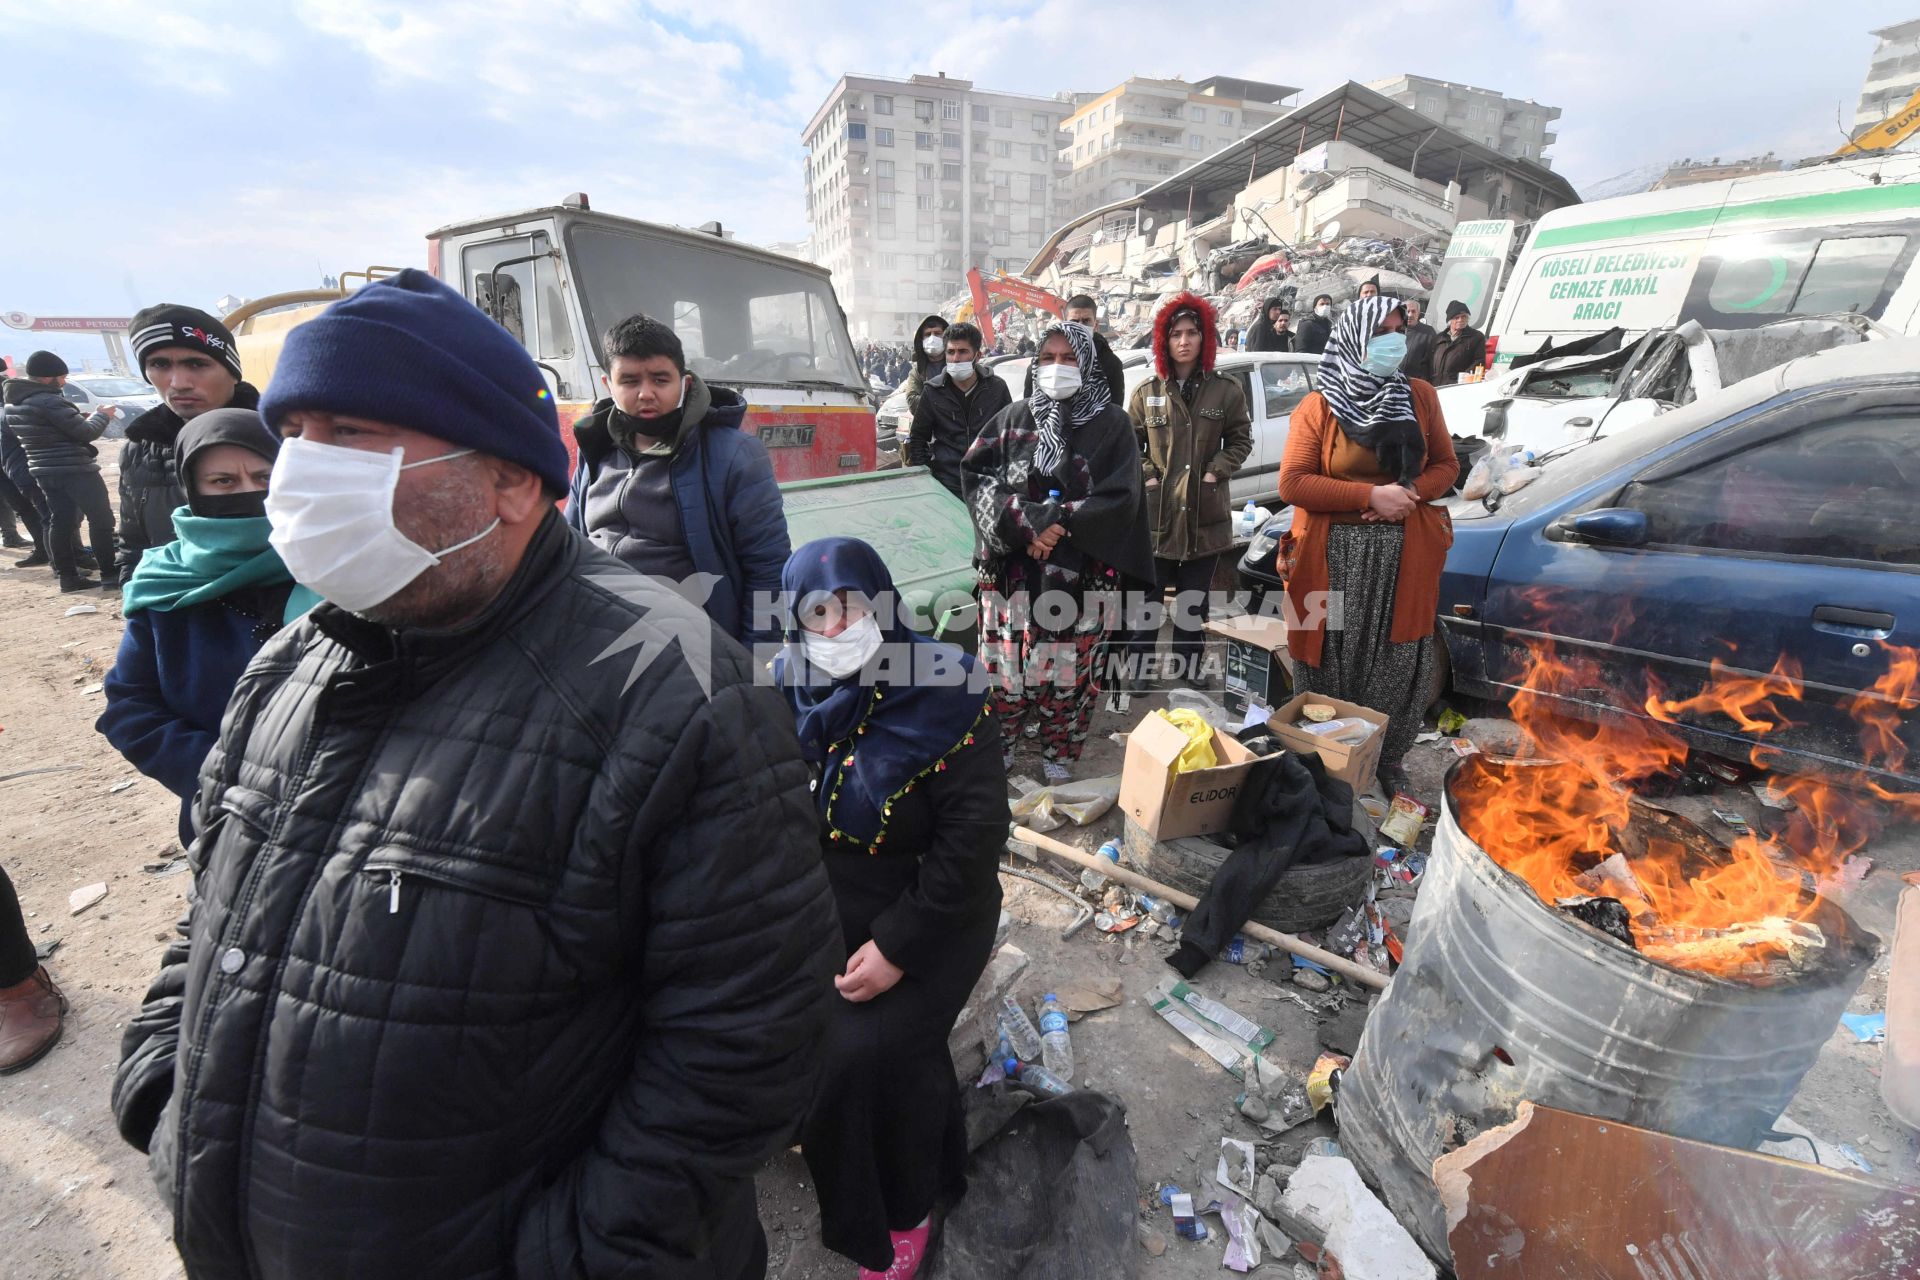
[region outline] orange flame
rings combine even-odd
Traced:
[[[1869,842],[1892,810],[1920,819],[1920,795],[1893,792],[1868,778],[1853,792],[1813,776],[1775,776],[1771,783],[1796,805],[1778,838],[1742,833],[1724,850],[1643,829],[1641,848],[1630,833],[1634,782],[1680,770],[1689,754],[1682,738],[1664,726],[1721,714],[1746,734],[1760,737],[1790,726],[1806,689],[1796,665],[1783,657],[1764,675],[1739,674],[1715,659],[1707,686],[1691,698],[1667,699],[1656,685],[1641,704],[1652,720],[1616,713],[1597,720],[1569,719],[1560,709],[1565,698],[1592,704],[1610,682],[1594,662],[1560,657],[1546,642],[1530,641],[1530,669],[1509,705],[1533,763],[1462,772],[1456,784],[1459,819],[1466,834],[1500,865],[1522,877],[1547,904],[1578,897],[1612,897],[1627,907],[1642,952],[1682,967],[1734,978],[1765,977],[1822,940],[1809,922],[1819,906],[1817,885],[1832,882],[1849,856]],[[1864,762],[1897,773],[1908,754],[1897,733],[1903,714],[1920,704],[1920,653],[1886,644],[1891,668],[1869,691],[1842,704],[1859,728]],[[1751,761],[1764,768],[1780,762],[1781,754],[1763,744],[1753,747]]]

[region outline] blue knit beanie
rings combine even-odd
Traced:
[[[424,272],[409,268],[360,288],[316,317],[291,329],[260,405],[260,413],[274,429],[292,411],[313,410],[405,426],[529,469],[557,494],[568,490],[568,458],[560,433],[554,400],[530,354],[506,330],[447,285]]]

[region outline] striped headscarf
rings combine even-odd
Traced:
[[[1049,327],[1039,340],[1041,348],[1056,334],[1064,334],[1073,349],[1082,379],[1080,390],[1067,401],[1056,401],[1042,391],[1037,376],[1029,403],[1038,431],[1034,463],[1043,474],[1059,476],[1067,454],[1066,436],[1069,431],[1095,418],[1111,404],[1112,397],[1098,359],[1098,352],[1091,329],[1078,323],[1062,322]]]
[[[1349,303],[1332,330],[1320,364],[1317,388],[1328,402],[1348,439],[1364,447],[1375,448],[1383,438],[1382,428],[1391,423],[1410,423],[1416,420],[1407,375],[1397,372],[1381,376],[1366,368],[1367,346],[1384,317],[1402,305],[1399,299],[1378,294]]]

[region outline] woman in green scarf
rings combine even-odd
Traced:
[[[175,450],[188,504],[173,512],[176,541],[149,549],[124,587],[125,633],[113,668],[105,680],[106,708],[95,726],[134,766],[181,797],[180,837],[184,846],[193,838],[192,804],[200,767],[217,739],[222,717],[242,671],[270,636],[319,602],[316,594],[296,584],[269,542],[264,502],[279,441],[255,411],[228,407],[193,418],[179,434]]]

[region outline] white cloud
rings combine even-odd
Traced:
[[[170,10],[138,0],[89,0],[85,4],[9,6],[6,39],[11,51],[56,47],[84,39],[95,57],[74,70],[82,79],[119,59],[136,68],[140,79],[172,92],[200,96],[223,96],[231,92],[236,74],[251,66],[276,65],[284,53],[280,41],[264,31],[248,9],[231,19],[209,13],[208,8]]]

